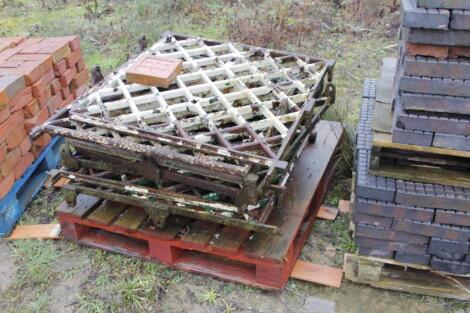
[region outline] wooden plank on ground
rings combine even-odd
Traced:
[[[19,225],[15,228],[10,237],[5,238],[11,240],[24,239],[58,239],[61,231],[60,224],[38,224],[36,225]]]
[[[91,220],[108,225],[109,225],[118,218],[120,214],[124,211],[127,206],[127,204],[111,201],[105,200],[100,206],[88,215],[87,219]]]
[[[336,218],[340,210],[337,208],[330,207],[326,206],[321,206],[317,215],[317,218],[330,221],[334,221]]]
[[[136,207],[128,207],[127,210],[122,213],[119,217],[113,224],[114,226],[118,226],[126,228],[130,230],[137,230],[145,220],[148,216],[143,209]]]
[[[321,265],[316,264],[304,261],[298,260],[295,265],[290,277],[293,278],[317,284],[319,284],[331,287],[340,288],[342,280],[343,273],[342,269]]]
[[[71,181],[69,178],[62,177],[58,179],[53,185],[53,187],[57,188],[61,188],[62,187]]]

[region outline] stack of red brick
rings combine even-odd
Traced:
[[[4,197],[13,185],[16,179],[20,178],[28,167],[48,144],[51,139],[47,133],[33,139],[28,135],[32,129],[42,124],[56,111],[66,106],[86,91],[88,79],[88,73],[80,47],[79,37],[71,36],[69,37],[39,38],[0,38],[0,199]]]

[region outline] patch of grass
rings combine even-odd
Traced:
[[[40,284],[48,283],[52,277],[51,276],[50,269],[51,265],[61,254],[52,241],[30,240],[19,240],[14,242],[14,250],[17,257],[21,260],[19,274],[20,279],[25,282]]]
[[[219,297],[219,296],[215,289],[211,288],[212,289],[207,290],[200,295],[201,302],[207,303],[213,305],[215,305],[216,301]]]
[[[152,295],[154,293],[153,282],[149,277],[141,277],[137,276],[118,283],[116,286],[117,291],[121,294],[123,302],[126,308],[132,311],[136,311],[143,312],[145,303]]]
[[[48,297],[46,293],[41,293],[25,308],[25,312],[37,313],[48,312]]]
[[[78,306],[77,313],[104,313],[108,312],[104,303],[94,295],[81,295],[79,298],[78,302]]]

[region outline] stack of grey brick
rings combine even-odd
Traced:
[[[408,55],[404,47],[409,43],[424,46],[431,45],[437,47],[461,48],[470,51],[470,0],[402,0],[402,20],[401,43],[396,83],[398,92],[394,104],[395,110],[393,134],[393,141],[400,143],[470,151],[470,59],[463,57],[454,58],[449,56],[441,59],[424,55]]]

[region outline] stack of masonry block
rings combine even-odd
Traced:
[[[470,24],[470,0],[402,0],[402,17],[401,44],[393,94],[393,115],[388,156],[395,154],[400,159],[402,153],[406,152],[404,159],[414,161],[412,167],[421,166],[420,162],[450,164],[463,173],[470,169],[470,159],[466,158],[470,149]],[[379,107],[376,101],[376,81],[366,80],[360,119],[357,131],[356,166],[356,194],[354,215],[355,237],[359,250],[359,254],[394,259],[401,262],[428,265],[434,270],[457,274],[470,274],[470,188],[462,187],[461,182],[449,183],[449,177],[444,185],[442,181],[424,182],[417,178],[401,179],[387,175],[378,175],[373,171],[377,136],[374,127],[375,110]],[[421,157],[420,152],[431,152],[442,158],[447,150],[451,156],[461,156],[453,162],[452,157],[446,156],[442,162],[438,157],[427,159]],[[394,145],[404,150],[393,150]],[[430,173],[433,166],[428,164]]]
[[[36,127],[42,124],[59,109],[63,108],[72,102],[86,91],[89,76],[80,47],[79,37],[71,36],[69,37],[37,38],[0,38],[0,200],[6,195],[15,182],[35,160],[52,139],[49,134],[43,134],[36,138],[29,137],[30,132]]]

